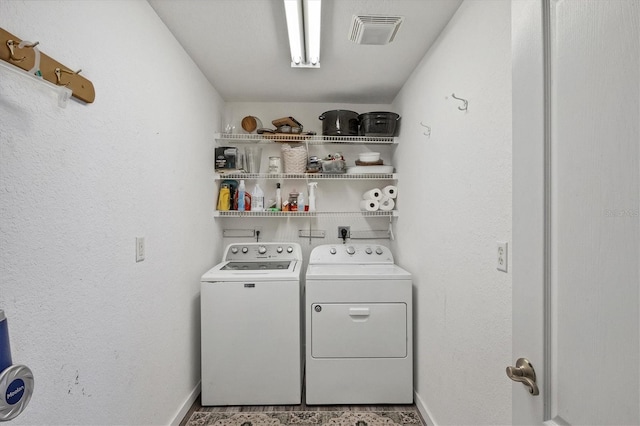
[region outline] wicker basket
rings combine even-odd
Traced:
[[[307,152],[305,148],[301,146],[293,148],[287,144],[284,144],[281,149],[284,166],[284,173],[305,173],[307,164]]]

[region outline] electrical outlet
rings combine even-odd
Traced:
[[[338,226],[338,237],[341,238],[350,238],[350,226]]]
[[[508,266],[508,242],[497,241],[497,270],[507,272]]]
[[[136,262],[139,262],[144,261],[145,257],[145,244],[144,237],[136,237]]]

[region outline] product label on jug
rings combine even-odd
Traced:
[[[25,382],[21,379],[16,379],[7,387],[6,394],[6,400],[8,404],[13,405],[19,402],[23,395],[25,390]]]

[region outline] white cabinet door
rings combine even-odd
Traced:
[[[640,198],[640,3],[636,0],[513,0],[512,7],[513,55],[513,144],[514,178],[513,217],[513,362],[520,357],[529,358],[536,372],[540,395],[532,396],[520,382],[513,385],[513,424],[572,424],[627,425],[640,423],[640,225],[639,220]]]

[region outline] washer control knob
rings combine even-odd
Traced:
[[[372,254],[372,249],[369,247],[368,246],[365,250],[365,253],[369,255]]]
[[[282,253],[283,251],[283,249],[280,245],[279,248],[278,246],[276,250],[277,252],[278,253]]]
[[[265,254],[267,252],[267,248],[264,246],[260,246],[258,250],[259,254]]]
[[[238,253],[238,249],[237,247],[233,247],[232,246],[231,251],[233,254],[237,254]]]
[[[243,247],[242,249],[242,253],[244,253],[244,254],[248,253],[248,247]]]
[[[336,248],[334,247],[333,246],[330,250],[330,254],[335,255],[337,252]]]
[[[348,246],[346,250],[347,254],[351,255],[355,254],[355,248],[352,246]]]
[[[287,246],[287,253],[292,253],[293,251],[293,247],[289,246],[288,248]]]
[[[381,255],[383,254],[383,251],[381,247],[377,247],[379,248],[376,248],[376,254]]]

